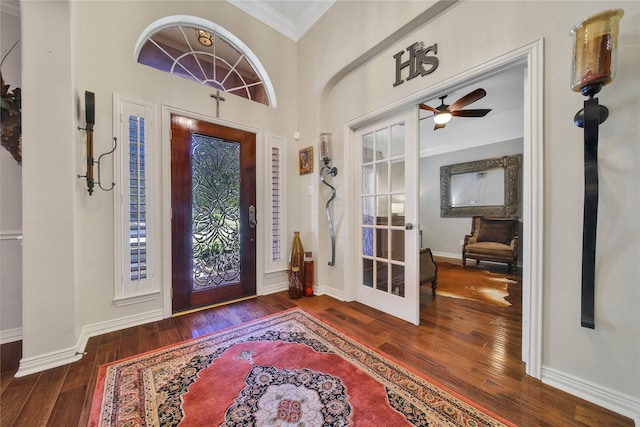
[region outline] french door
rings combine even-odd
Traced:
[[[255,134],[179,116],[171,115],[171,195],[172,217],[172,308],[175,312],[255,295],[256,291],[256,153]]]
[[[357,279],[356,299],[360,302],[415,324],[419,324],[419,315],[418,214],[418,169],[419,155],[418,150],[417,109],[412,109],[396,116],[384,119],[355,131],[359,171],[358,175],[360,192],[357,225],[359,236],[357,240],[359,268]]]

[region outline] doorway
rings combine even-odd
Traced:
[[[171,114],[171,219],[172,309],[173,313],[256,295],[256,134],[181,116]]]
[[[524,83],[525,98],[524,103],[524,124],[522,216],[523,223],[522,238],[527,243],[522,249],[522,360],[525,364],[527,374],[535,378],[541,378],[542,285],[543,261],[542,257],[543,239],[543,158],[542,153],[543,117],[543,40],[539,39],[526,45],[474,67],[410,95],[386,107],[361,115],[343,124],[347,142],[344,155],[348,159],[355,159],[358,155],[355,140],[355,130],[384,116],[405,108],[409,105],[416,105],[452,89],[467,86],[517,63],[527,64]],[[356,262],[358,255],[357,241],[355,237],[347,250],[347,264]],[[356,272],[344,270],[345,283],[357,283]],[[345,206],[345,217],[356,217],[357,204]],[[355,284],[346,288],[344,294],[346,300],[353,300],[355,296]],[[346,231],[349,236],[355,236],[359,225],[354,221]],[[353,173],[348,178],[354,180],[358,177]]]

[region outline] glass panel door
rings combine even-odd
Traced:
[[[361,147],[360,154],[360,175],[361,183],[359,227],[361,238],[359,257],[361,261],[361,279],[357,295],[358,301],[417,324],[419,320],[418,265],[417,227],[412,226],[417,219],[418,194],[416,181],[418,161],[416,123],[416,112],[412,110],[400,116],[384,120],[356,131],[356,138]]]
[[[255,134],[180,116],[171,115],[171,142],[172,278],[172,310],[178,312],[246,297],[256,294],[256,222],[252,221],[256,203],[256,153]]]

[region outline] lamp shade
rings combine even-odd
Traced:
[[[620,20],[625,12],[620,9],[612,9],[601,12],[586,19],[572,28],[571,33],[574,42],[573,63],[571,81],[571,89],[576,92],[582,92],[586,95],[592,95],[598,92],[602,86],[606,85],[612,81],[615,75],[615,59]]]
[[[331,160],[331,133],[320,133],[320,152],[321,160],[327,162]]]
[[[440,124],[444,124],[448,123],[451,119],[452,117],[451,113],[447,112],[443,113],[435,114],[433,118],[435,123]]]

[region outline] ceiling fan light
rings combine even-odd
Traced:
[[[212,39],[212,35],[206,31],[199,29],[195,29],[196,33],[199,43],[207,47],[211,46],[213,43]]]
[[[437,124],[445,124],[449,122],[451,120],[452,116],[450,113],[446,112],[445,113],[441,113],[434,115],[434,122]]]

